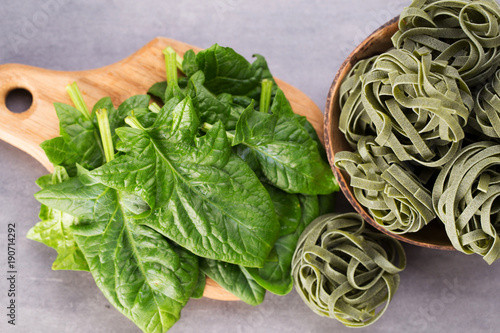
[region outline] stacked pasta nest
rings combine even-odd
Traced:
[[[354,195],[378,224],[390,231],[399,234],[419,231],[435,218],[443,222],[448,236],[453,246],[462,252],[479,254],[490,264],[500,257],[500,240],[498,234],[500,222],[500,155],[500,7],[495,0],[464,1],[416,0],[400,14],[399,28],[392,38],[393,48],[377,56],[359,61],[344,80],[340,89],[340,113],[339,127],[354,150],[338,152],[335,156],[335,165],[350,175]]]

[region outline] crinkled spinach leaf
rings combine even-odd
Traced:
[[[99,137],[98,130],[94,125],[90,117],[86,117],[77,109],[69,105],[61,103],[55,103],[54,105],[59,120],[60,134],[64,141],[57,139],[53,139],[46,143],[42,143],[42,148],[47,148],[46,153],[50,161],[60,161],[62,165],[74,168],[74,163],[78,163],[90,169],[100,166],[104,161],[104,157]],[[69,152],[68,156],[65,155]]]
[[[309,196],[299,195],[301,211],[301,216],[299,224],[293,233],[280,237],[276,242],[273,249],[267,259],[262,268],[254,268],[242,267],[242,269],[250,274],[255,281],[264,288],[278,295],[284,295],[289,293],[293,287],[293,283],[291,273],[291,264],[294,252],[299,238],[302,232],[319,214],[319,206],[317,196]],[[280,199],[274,195],[273,199]]]
[[[300,122],[294,116],[290,116],[287,105],[278,108],[279,103],[283,104],[284,95],[279,89],[271,108],[273,115],[256,111],[251,104],[243,113],[237,123],[233,145],[242,144],[254,151],[263,173],[273,185],[289,193],[301,193],[313,195],[330,193],[339,189],[330,167],[322,158],[318,150],[318,144],[313,140],[308,132]]]
[[[104,157],[95,114],[96,110],[103,108],[108,110],[110,130],[113,137],[113,141],[116,145],[118,139],[115,134],[115,129],[125,125],[124,120],[132,110],[138,110],[138,115],[147,123],[146,117],[152,116],[151,112],[145,112],[149,104],[150,97],[146,95],[137,95],[129,98],[122,103],[116,111],[109,97],[102,98],[94,106],[90,117],[84,116],[81,111],[69,105],[58,103],[54,104],[60,124],[60,136],[43,142],[40,146],[45,152],[50,162],[56,165],[62,166],[66,168],[70,176],[75,176],[77,163],[88,169],[93,169],[100,166],[104,163]]]
[[[163,333],[171,327],[180,317],[181,310],[188,301],[196,286],[199,274],[197,257],[176,245],[172,244],[156,231],[135,222],[123,201],[121,193],[102,184],[91,184],[85,175],[45,188],[36,194],[36,198],[45,205],[78,217],[81,223],[72,227],[76,242],[84,255],[97,285],[109,301],[122,313],[130,319],[145,332]]]
[[[244,109],[240,106],[233,103],[232,95],[225,93],[219,94],[218,96],[207,89],[204,85],[205,77],[202,71],[197,71],[189,80],[189,84],[186,91],[191,97],[194,104],[195,104],[199,111],[200,121],[212,124],[218,121],[222,122],[226,130],[233,130],[235,127],[240,115]]]
[[[240,266],[221,261],[203,258],[200,258],[200,269],[208,276],[222,287],[246,303],[255,306],[263,302],[266,290],[262,287],[244,270]]]
[[[277,237],[280,228],[268,193],[248,166],[233,153],[223,127],[219,122],[202,137],[197,137],[199,122],[189,96],[181,101],[177,98],[170,99],[162,109],[153,127],[149,129],[121,128],[116,131],[127,149],[125,154],[91,172],[91,176],[100,182],[116,189],[137,193],[151,206],[151,215],[136,222],[147,225],[199,256],[255,267],[262,265]]]
[[[89,271],[87,263],[74,238],[71,226],[78,223],[78,219],[64,212],[42,205],[39,216],[42,221],[38,223],[28,231],[27,238],[40,242],[56,250],[58,254],[52,266],[53,270],[76,270]],[[41,177],[37,183],[42,189],[54,184],[60,183],[68,179],[68,175],[66,171],[63,167],[57,166],[52,174]]]
[[[245,95],[256,87],[260,85],[263,69],[260,62],[257,66],[252,66],[243,56],[235,52],[232,48],[219,46],[217,43],[209,48],[201,51],[196,55],[196,60],[199,70],[203,71],[205,78],[205,87],[213,93],[217,95],[221,93],[228,93],[234,95]]]

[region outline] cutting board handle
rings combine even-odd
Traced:
[[[69,98],[64,95],[65,87],[70,78],[62,72],[49,71],[33,67],[15,64],[0,65],[0,139],[7,142],[31,155],[50,171],[52,166],[39,146],[40,143],[59,134],[58,121],[52,105],[53,101],[69,102]],[[11,91],[18,88],[27,90],[32,96],[32,103],[27,111],[20,113],[11,112],[6,105],[6,98]],[[58,94],[56,86],[62,87],[62,92]]]
[[[76,80],[84,99],[90,109],[100,98],[109,96],[116,106],[128,97],[138,94],[145,94],[148,88],[156,82],[165,80],[165,71],[162,50],[169,45],[182,55],[193,46],[166,38],[156,38],[135,53],[123,60],[101,68],[91,70],[70,72],[49,70],[17,64],[10,64],[0,65],[0,139],[24,151],[36,159],[46,168],[50,171],[53,167],[39,146],[44,141],[59,135],[58,120],[53,106],[54,102],[72,104],[64,88]],[[23,113],[15,113],[8,110],[5,102],[8,94],[13,90],[18,88],[25,89],[31,93],[33,100],[31,107]]]

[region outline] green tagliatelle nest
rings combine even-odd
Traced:
[[[500,227],[500,206],[498,198],[500,197],[500,144],[486,141],[471,144],[463,149],[456,157],[445,166],[439,174],[433,189],[433,202],[435,210],[440,218],[444,222],[448,236],[456,249],[468,254],[475,253],[482,255],[485,261],[491,264],[500,257],[500,239],[496,230]]]
[[[392,38],[395,47],[407,49],[411,51],[418,49],[422,46],[426,46],[432,50],[433,58],[438,61],[445,61],[458,70],[463,79],[471,86],[485,81],[492,75],[499,66],[500,56],[500,29],[498,23],[500,19],[500,9],[496,0],[463,1],[437,0],[414,0],[411,5],[402,11],[399,22],[399,30]]]
[[[292,263],[292,272],[296,290],[308,306],[317,314],[328,317],[335,318],[347,326],[354,327],[366,326],[376,321],[385,311],[399,285],[399,273],[405,268],[406,260],[404,250],[398,241],[386,235],[365,228],[364,220],[357,213],[348,213],[339,215],[333,214],[324,215],[313,221],[301,235]]]
[[[414,232],[419,230],[432,220],[435,216],[432,206],[431,194],[407,166],[398,160],[390,148],[377,146],[372,136],[366,136],[359,140],[356,152],[341,151],[335,157],[335,165],[344,170],[350,175],[350,182],[355,196],[359,203],[367,209],[376,222],[386,229],[396,233]]]
[[[450,160],[460,147],[460,142],[464,137],[463,128],[473,107],[473,100],[469,89],[460,77],[456,69],[442,62],[433,61],[428,49],[423,48],[413,52],[396,49],[389,50],[378,57],[375,61],[372,69],[363,77],[363,89],[361,99],[364,107],[377,130],[376,142],[380,145],[390,147],[400,161],[411,161],[429,167],[438,167]]]
[[[500,144],[500,5],[494,0],[415,0],[401,13],[397,32],[392,36],[393,48],[377,56],[359,61],[342,82],[339,93],[340,118],[338,126],[355,152],[336,152],[335,165],[349,175],[354,196],[379,225],[394,233],[416,232],[436,216],[444,223],[447,235],[456,249],[466,253],[477,253],[490,263],[500,258],[500,245],[497,234],[500,229],[500,206],[496,201],[500,169],[495,149],[488,146]],[[496,143],[476,143],[484,140],[492,140]]]

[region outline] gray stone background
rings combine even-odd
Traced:
[[[205,48],[215,43],[232,47],[249,58],[255,52],[266,57],[274,75],[292,84],[306,93],[323,109],[329,87],[340,64],[353,48],[373,30],[399,13],[410,0],[290,1],[235,0],[197,1],[192,0],[98,1],[48,0],[12,1],[0,0],[0,63],[18,63],[58,70],[83,70],[108,65],[126,57],[157,36],[165,36]],[[39,205],[32,196],[37,190],[34,180],[47,172],[34,159],[5,143],[0,144],[0,332],[139,332],[135,325],[111,307],[99,291],[88,273],[50,270],[56,252],[42,244],[24,239],[28,229],[36,223]],[[400,287],[386,313],[378,322],[362,331],[375,332],[498,332],[500,323],[499,308],[500,267],[498,262],[489,267],[479,256],[469,256],[456,252],[443,252],[406,245],[409,266],[401,275]],[[224,302],[205,299],[190,301],[183,311],[181,319],[169,332],[352,332],[336,321],[317,316],[306,307],[293,290],[283,298],[268,293],[263,305],[252,307],[240,302]],[[7,325],[7,223],[17,223],[17,326]],[[346,211],[352,209],[341,199],[340,209]]]

